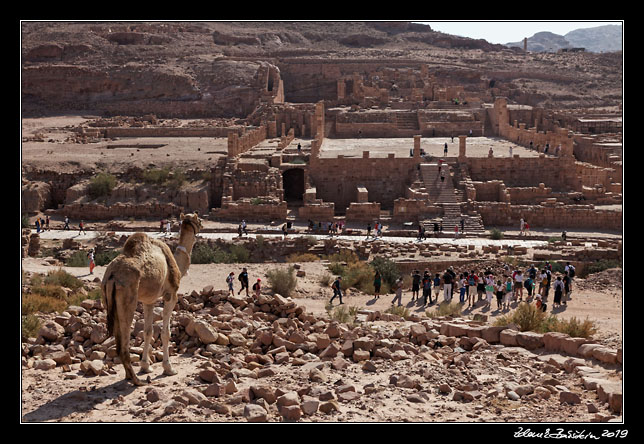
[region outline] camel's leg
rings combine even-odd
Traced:
[[[154,305],[150,304],[143,304],[144,312],[144,338],[143,353],[141,363],[141,373],[148,373],[152,371],[149,368],[150,364],[149,353],[151,340],[153,332],[153,328],[152,324],[153,318],[153,311]]]
[[[123,297],[119,300],[117,305],[119,324],[117,329],[115,329],[115,334],[118,345],[119,356],[125,369],[126,379],[130,379],[134,385],[144,385],[136,375],[132,367],[129,350],[130,346],[130,338],[131,326],[136,307],[137,293],[134,289],[127,287],[120,287],[119,289],[122,293]]]
[[[163,323],[161,333],[163,348],[163,364],[164,374],[169,375],[174,375],[178,373],[172,368],[169,359],[169,350],[170,328],[170,319],[175,305],[177,301],[177,296],[176,291],[164,294],[163,319]]]

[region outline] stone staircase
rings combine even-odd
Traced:
[[[395,112],[396,120],[396,125],[398,129],[409,130],[419,130],[418,121],[418,117],[416,113],[400,112]]]
[[[420,176],[430,200],[443,208],[443,215],[442,220],[444,233],[454,233],[454,227],[458,226],[460,233],[461,227],[461,219],[463,219],[466,234],[482,234],[486,232],[479,214],[473,215],[462,214],[461,207],[462,198],[460,193],[454,187],[450,175],[450,167],[447,163],[443,163],[442,168],[445,173],[445,180],[441,182],[438,163],[422,163],[420,166]],[[430,232],[434,227],[427,227]]]

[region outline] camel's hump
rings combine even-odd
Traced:
[[[131,235],[126,241],[123,247],[123,254],[127,257],[133,257],[141,254],[145,249],[149,248],[150,242],[149,238],[146,234],[141,232],[138,232]]]

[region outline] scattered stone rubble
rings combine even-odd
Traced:
[[[130,412],[137,421],[160,413],[165,421],[188,412],[206,421],[348,421],[368,415],[374,421],[550,421],[559,422],[584,420],[596,422],[615,420],[621,414],[622,398],[621,364],[623,350],[610,348],[591,340],[558,333],[536,334],[459,318],[400,318],[395,315],[360,309],[355,327],[307,313],[295,300],[276,294],[262,294],[258,297],[231,296],[210,286],[181,296],[171,322],[171,353],[194,362],[194,378],[186,387],[146,386],[144,396]],[[22,367],[64,372],[66,379],[122,374],[113,336],[108,338],[101,301],[86,300],[79,306],[71,306],[62,313],[46,316],[37,337],[23,340]],[[143,318],[140,310],[135,315],[131,356],[135,365],[142,358]],[[162,358],[160,332],[162,308],[158,307],[155,312],[152,361],[160,362]],[[378,405],[393,404],[389,417]]]

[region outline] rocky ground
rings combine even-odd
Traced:
[[[521,347],[508,336],[501,339],[454,330],[453,324],[475,328],[489,328],[500,313],[479,306],[459,319],[428,318],[424,308],[410,301],[409,291],[402,295],[411,315],[407,320],[384,312],[390,305],[391,295],[378,298],[349,290],[344,307],[357,307],[357,323],[347,324],[331,320],[325,308],[331,292],[318,284],[325,267],[319,262],[301,263],[302,276],[292,298],[283,298],[265,289],[259,300],[243,295],[228,297],[223,290],[224,276],[240,264],[193,265],[181,283],[180,300],[172,320],[171,361],[178,374],[164,377],[161,367],[160,318],[155,319],[155,340],[150,384],[138,388],[123,380],[124,372],[115,355],[114,339],[105,337],[105,312],[98,302],[88,300],[61,313],[42,316],[44,326],[37,337],[23,341],[22,390],[22,422],[221,422],[244,421],[379,422],[598,422],[622,419],[614,404],[621,401],[621,357],[621,287],[607,287],[602,280],[615,274],[609,271],[577,280],[578,289],[561,316],[595,319],[601,330],[593,340],[599,344],[571,354],[561,351],[562,345],[524,343]],[[135,315],[131,353],[137,362],[142,351],[142,312]],[[24,273],[43,273],[56,268],[43,259],[27,258],[21,262]],[[87,282],[88,289],[98,284],[105,267],[97,267],[90,276],[86,269],[65,268]],[[248,264],[251,282],[271,268],[287,264]],[[488,323],[472,322],[473,314],[488,314]]]

